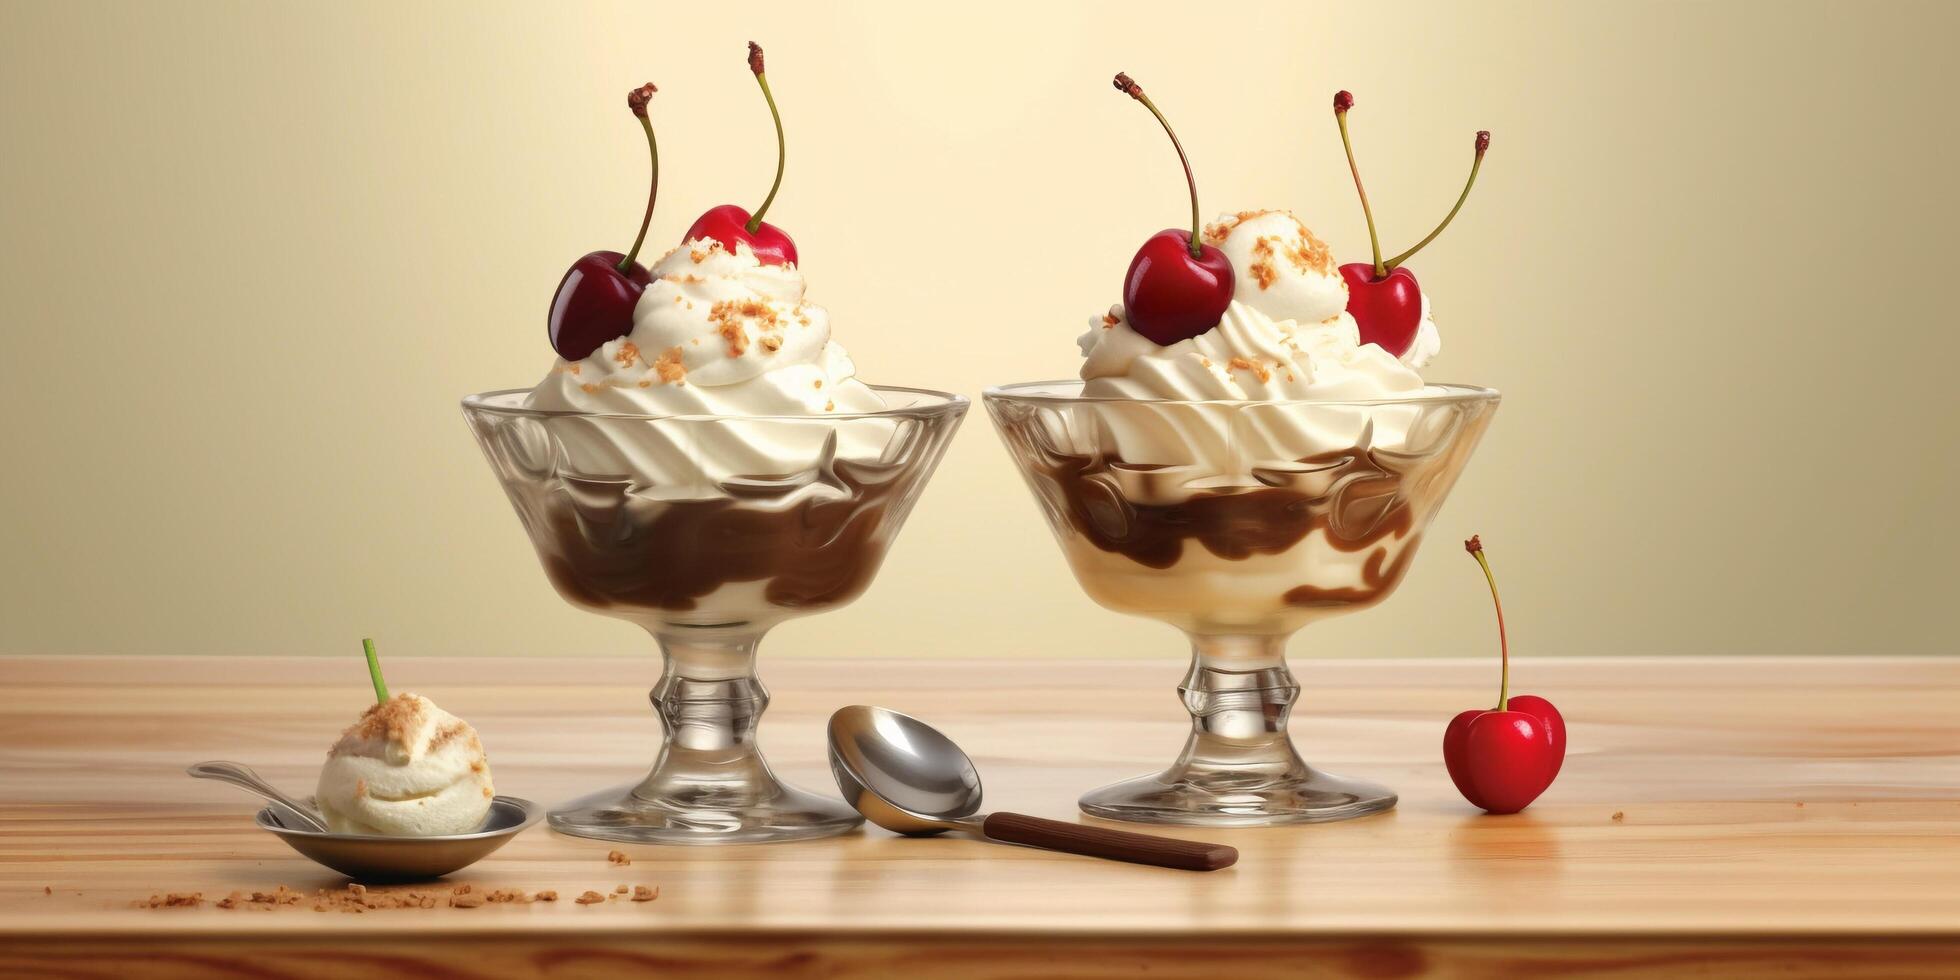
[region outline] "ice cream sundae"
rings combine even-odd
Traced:
[[[637,263],[658,191],[658,152],[649,110],[653,85],[633,90],[627,102],[645,133],[654,173],[640,232],[628,253],[595,252],[582,257],[562,279],[546,326],[558,359],[535,388],[471,396],[464,413],[530,535],[548,578],[569,603],[645,627],[660,641],[668,668],[652,697],[669,733],[661,758],[641,784],[583,799],[549,815],[560,831],[612,840],[712,843],[790,839],[846,832],[861,821],[849,807],[777,783],[754,747],[754,726],[768,699],[754,673],[754,650],[763,631],[788,618],[837,607],[865,591],[964,412],[965,399],[940,393],[870,386],[858,380],[851,359],[833,339],[827,311],[808,300],[796,246],[785,231],[763,220],[781,188],[786,156],[783,126],[759,46],[749,45],[748,65],[776,124],[776,180],[755,212],[730,204],[709,208],[651,268]]]
[[[1183,689],[1198,728],[1179,768],[1085,796],[1084,810],[1108,817],[1168,822],[1265,823],[1334,819],[1391,806],[1393,793],[1308,770],[1286,741],[1283,718],[1297,688],[1283,665],[1284,638],[1315,619],[1379,603],[1401,582],[1425,529],[1488,423],[1497,395],[1486,389],[1426,383],[1419,372],[1442,346],[1428,300],[1400,265],[1415,249],[1384,262],[1378,249],[1362,280],[1293,212],[1269,208],[1228,213],[1202,227],[1193,168],[1166,117],[1130,76],[1118,74],[1115,87],[1150,110],[1176,149],[1190,193],[1190,225],[1152,235],[1129,264],[1120,303],[1093,318],[1081,339],[1081,380],[1004,386],[988,391],[986,400],[1086,593],[1106,607],[1170,622],[1194,638],[1194,665]],[[1344,92],[1336,107],[1344,138],[1351,99]],[[1489,139],[1479,133],[1479,162]]]

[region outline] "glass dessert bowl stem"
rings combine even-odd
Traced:
[[[708,844],[784,841],[845,834],[863,821],[843,800],[788,786],[773,773],[758,745],[757,726],[770,698],[757,673],[757,646],[771,627],[787,619],[839,608],[865,591],[958,426],[968,402],[957,396],[911,389],[878,388],[888,407],[884,411],[826,416],[624,416],[528,409],[521,390],[470,396],[464,413],[561,597],[578,608],[641,626],[659,645],[665,666],[649,697],[665,732],[652,770],[637,782],[584,796],[548,813],[550,827],[570,835],[622,842]]]
[[[1079,382],[1039,382],[989,389],[984,402],[1086,594],[1108,609],[1173,624],[1189,637],[1193,658],[1178,691],[1193,723],[1183,752],[1168,769],[1091,791],[1079,800],[1084,812],[1109,819],[1204,826],[1257,826],[1341,820],[1389,809],[1398,799],[1388,787],[1323,772],[1302,760],[1286,729],[1301,688],[1286,665],[1286,641],[1311,622],[1382,603],[1405,575],[1426,529],[1489,423],[1499,396],[1489,389],[1436,385],[1420,396],[1354,401],[1182,401],[1084,397]]]
[[[1192,731],[1180,756],[1167,770],[1095,789],[1079,799],[1083,812],[1104,818],[1148,823],[1253,826],[1340,820],[1386,810],[1395,804],[1398,796],[1386,786],[1325,773],[1308,765],[1294,747],[1287,730],[1288,718],[1301,689],[1285,662],[1286,635],[1193,635],[1191,666],[1177,690],[1192,719]]]
[[[652,630],[664,658],[663,674],[648,695],[664,729],[663,744],[650,772],[640,782],[585,796],[552,811],[547,818],[552,828],[574,836],[653,843],[737,843],[804,839],[846,833],[860,824],[862,818],[843,801],[798,789],[780,781],[761,754],[756,729],[770,698],[756,670],[756,650],[765,630],[758,628],[717,628],[685,633]]]

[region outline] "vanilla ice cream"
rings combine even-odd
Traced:
[[[333,832],[393,836],[429,836],[471,833],[481,827],[495,794],[485,753],[474,728],[419,695],[403,693],[370,707],[330,750],[318,784],[315,802]]]

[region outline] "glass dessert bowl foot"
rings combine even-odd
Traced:
[[[881,412],[815,417],[623,416],[526,409],[522,389],[465,398],[465,414],[559,594],[574,606],[645,627],[661,649],[664,668],[649,697],[665,731],[660,753],[644,779],[577,799],[548,813],[549,826],[570,835],[622,842],[704,844],[786,841],[844,834],[863,822],[844,801],[788,786],[773,773],[757,745],[756,728],[770,698],[757,673],[756,650],[766,631],[782,621],[843,606],[865,590],[959,424],[967,403],[956,395],[880,387],[889,408]]]
[[[1084,397],[1076,382],[1040,382],[989,389],[985,404],[1087,595],[1109,609],[1171,623],[1190,637],[1193,661],[1178,691],[1193,723],[1184,751],[1169,769],[1090,791],[1079,800],[1084,813],[1115,820],[1203,826],[1261,826],[1342,820],[1390,809],[1398,798],[1389,787],[1320,770],[1302,760],[1286,730],[1301,687],[1286,666],[1287,639],[1310,622],[1379,604],[1399,585],[1429,524],[1489,424],[1499,396],[1489,389],[1437,385],[1418,397],[1357,401],[1178,402]]]

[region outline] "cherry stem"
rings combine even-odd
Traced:
[[[647,113],[647,102],[657,89],[650,82],[628,93],[628,104],[644,130],[649,149],[651,164],[650,188],[645,213],[637,235],[629,251],[615,268],[622,274],[627,273],[635,263],[646,237],[658,192],[659,168],[657,141]]]
[[[1489,132],[1479,131],[1476,138],[1475,155],[1466,185],[1455,204],[1440,224],[1427,236],[1410,248],[1386,262],[1386,269],[1393,270],[1440,235],[1449,225],[1465,202],[1474,184],[1489,144]]]
[[[384,703],[389,700],[390,696],[384,680],[378,660],[374,642],[371,638],[364,638],[362,642],[371,678],[378,703]]]
[[[1187,156],[1177,136],[1166,118],[1143,91],[1141,87],[1125,73],[1119,73],[1114,77],[1114,86],[1141,103],[1153,114],[1173,143],[1187,180],[1191,207],[1191,231],[1188,243],[1189,251],[1193,258],[1201,258],[1203,253],[1199,237],[1201,226],[1199,203],[1193,172]]]
[[[749,65],[760,86],[772,116],[778,144],[778,159],[774,181],[763,203],[753,214],[745,227],[750,234],[758,233],[764,216],[776,197],[782,180],[786,162],[786,144],[780,115],[765,75],[763,52],[759,45],[751,41],[749,45]]]
[[[1335,112],[1346,155],[1362,206],[1371,242],[1374,272],[1377,279],[1386,276],[1388,270],[1382,259],[1378,236],[1368,197],[1365,191],[1353,151],[1347,123],[1347,113],[1354,103],[1352,95],[1344,90],[1337,93],[1334,100]]]
[[[1474,536],[1465,543],[1466,548],[1482,568],[1492,595],[1500,635],[1501,655],[1501,668],[1500,691],[1496,711],[1508,711],[1508,643],[1501,603],[1492,571],[1483,551],[1480,536]]]

